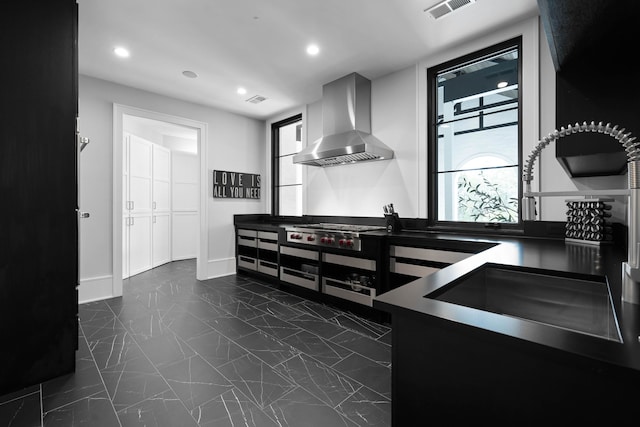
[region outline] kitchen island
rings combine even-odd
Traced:
[[[496,245],[427,276],[380,295],[373,302],[374,307],[390,313],[392,326],[392,415],[394,427],[415,425],[417,419],[455,425],[484,422],[494,425],[575,425],[580,422],[611,422],[631,419],[633,409],[640,399],[640,306],[621,301],[621,262],[626,259],[626,248],[612,244],[595,245],[567,243],[562,239],[514,238],[494,238]],[[600,337],[427,297],[436,294],[486,264],[549,272],[569,277],[593,278],[605,281],[608,285],[621,341]],[[414,238],[434,238],[434,233],[413,233]]]

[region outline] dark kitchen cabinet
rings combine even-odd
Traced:
[[[78,100],[77,79],[77,5],[75,0],[5,1],[0,14],[0,32],[4,50],[3,65],[0,71],[2,86],[0,101],[0,194],[2,198],[0,229],[0,318],[3,349],[0,353],[0,395],[74,371],[78,336],[78,273],[77,160],[76,121]]]
[[[278,254],[278,235],[277,231],[270,231],[256,230],[248,228],[237,228],[236,233],[236,255],[238,269],[257,272],[265,276],[269,276],[272,278],[278,278],[279,263]]]
[[[373,305],[373,298],[375,298],[379,284],[378,280],[380,268],[379,261],[373,256],[362,255],[357,257],[341,254],[322,252],[322,293],[333,297],[370,307]]]
[[[640,113],[640,107],[637,101],[640,96],[640,84],[631,65],[636,54],[634,43],[637,38],[637,23],[640,18],[640,2],[633,0],[612,1],[608,0],[538,0],[540,15],[556,71],[556,129],[583,122],[610,123],[635,135],[640,132],[637,119]],[[616,175],[626,173],[627,156],[621,144],[612,137],[596,133],[580,133],[565,137],[555,142],[556,157],[567,173],[573,177]],[[553,131],[549,129],[543,135]]]
[[[472,255],[472,253],[466,253],[449,250],[445,250],[410,246],[389,245],[389,282],[390,290],[410,282],[418,278],[427,276],[449,265],[462,260]]]
[[[248,229],[236,229],[236,237],[237,267],[240,269],[244,269],[253,271],[257,271],[257,261],[258,257],[257,244],[257,231]]]
[[[390,238],[388,242],[388,268],[385,292],[431,274],[439,270],[489,248],[495,244],[477,240],[473,241],[449,240],[433,240],[421,238]]]
[[[257,269],[260,273],[272,276],[276,278],[278,277],[279,264],[278,251],[278,235],[277,231],[257,231],[257,246],[258,252]]]
[[[280,280],[287,285],[293,285],[315,291],[319,291],[319,264],[320,256],[319,251],[315,250],[303,249],[284,245],[280,245]]]

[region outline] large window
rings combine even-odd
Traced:
[[[298,153],[302,147],[302,115],[297,115],[272,124],[272,179],[273,187],[272,214],[284,216],[302,216],[302,166],[292,162],[293,155]]]
[[[516,228],[520,224],[521,174],[521,84],[521,39],[517,38],[474,54],[429,69],[427,76],[430,87],[429,96],[429,217],[432,225],[504,228]]]

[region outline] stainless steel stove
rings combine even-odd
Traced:
[[[287,242],[310,245],[343,249],[353,251],[361,251],[362,247],[360,233],[378,230],[385,230],[384,226],[361,225],[328,223],[315,223],[313,224],[304,224],[285,227]]]

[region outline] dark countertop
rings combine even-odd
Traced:
[[[261,231],[266,231],[277,232],[281,226],[285,226],[283,225],[278,224],[258,223],[248,223],[244,224],[238,224],[237,227],[247,229]]]
[[[374,307],[392,314],[392,319],[394,313],[413,316],[432,316],[547,346],[624,368],[640,371],[640,306],[621,301],[622,262],[626,259],[626,249],[611,245],[595,245],[567,243],[562,239],[523,238],[481,238],[482,241],[494,241],[497,245],[425,277],[378,296],[373,303]],[[486,263],[540,269],[582,275],[607,276],[623,342],[623,344],[558,328],[427,298],[425,296]],[[460,239],[464,237],[427,233],[423,238]],[[398,233],[405,238],[406,233]]]
[[[397,241],[438,244],[447,242],[490,243],[494,246],[455,264],[374,298],[373,307],[391,314],[398,313],[415,316],[432,316],[528,341],[621,367],[640,371],[640,305],[621,302],[622,263],[627,257],[626,248],[611,244],[595,245],[567,243],[561,238],[550,239],[519,236],[481,235],[424,230],[398,232],[372,231],[360,234],[385,239],[388,243]],[[486,263],[547,270],[579,275],[605,276],[608,281],[623,343],[611,341],[532,322],[423,297],[443,287]],[[290,224],[318,222],[318,218],[275,218],[259,214],[256,218],[239,216],[236,227],[260,230],[273,231]]]

